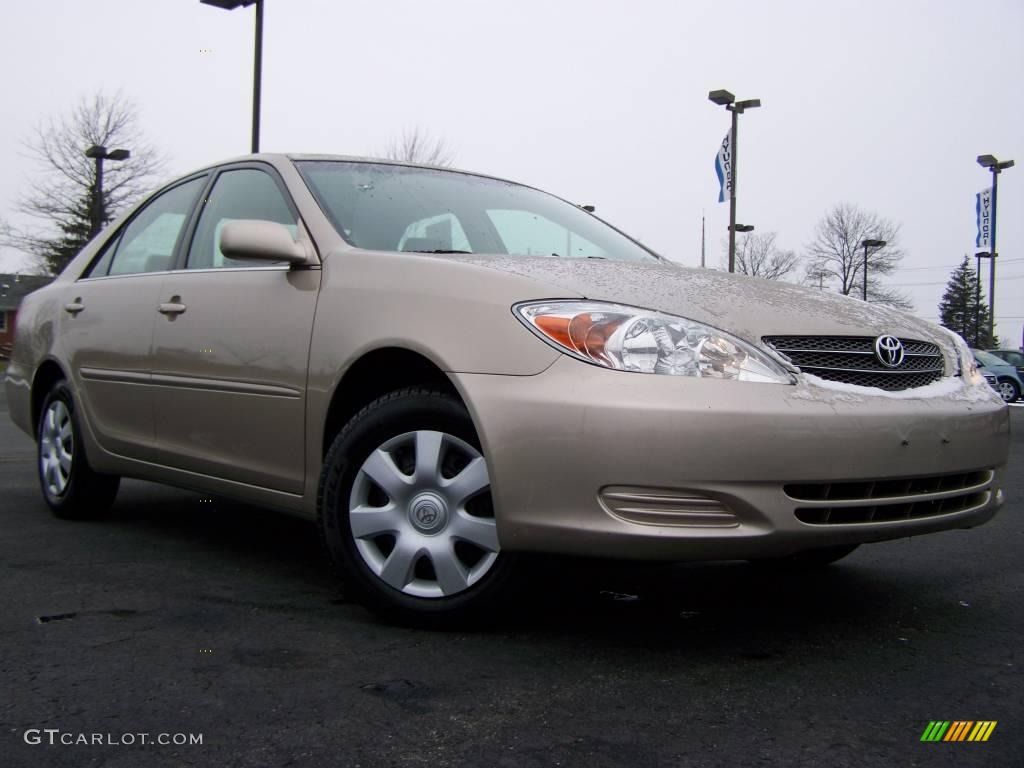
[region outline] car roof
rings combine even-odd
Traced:
[[[237,163],[259,161],[268,162],[273,165],[282,165],[293,161],[369,163],[398,166],[455,173],[489,179],[523,187],[534,188],[526,184],[497,176],[448,166],[440,166],[379,157],[320,153],[276,153],[262,152],[233,157],[210,163],[194,169],[188,175],[218,168]]]

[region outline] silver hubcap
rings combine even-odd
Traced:
[[[1003,400],[1007,402],[1012,402],[1015,400],[1016,394],[1015,388],[1013,384],[1009,382],[999,382],[999,391]]]
[[[44,415],[39,449],[41,469],[44,484],[51,495],[60,496],[66,489],[72,468],[74,445],[73,430],[69,411],[62,401],[56,400],[49,405]]]
[[[430,598],[447,597],[466,590],[481,579],[495,563],[500,549],[489,494],[489,478],[485,459],[473,446],[447,433],[423,430],[402,434],[385,442],[367,457],[356,476],[349,502],[349,522],[358,552],[370,570],[391,587],[411,596]]]

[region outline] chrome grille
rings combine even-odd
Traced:
[[[799,503],[794,513],[801,522],[819,525],[869,523],[916,519],[980,508],[990,501],[993,470],[977,471],[915,478],[818,483],[786,484],[783,489],[787,496]]]
[[[874,337],[804,336],[764,336],[762,341],[784,356],[803,371],[827,380],[891,391],[897,391],[924,386],[939,380],[943,374],[943,358],[938,346],[930,342],[908,339],[900,339],[904,347],[905,357],[899,366],[892,368],[885,367],[874,354]]]

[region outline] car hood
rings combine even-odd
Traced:
[[[725,330],[757,344],[764,335],[893,335],[938,343],[953,360],[956,356],[950,335],[942,328],[903,311],[846,297],[833,292],[706,269],[681,267],[668,263],[645,264],[595,259],[567,259],[495,256],[491,257],[456,257],[462,261],[532,279],[539,284],[536,299],[578,296],[596,300],[622,303],[683,316]]]

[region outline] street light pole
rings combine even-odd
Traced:
[[[94,147],[89,150],[100,149],[93,156],[95,164],[95,169],[92,208],[92,217],[90,231],[90,239],[92,239],[100,230],[104,216],[103,193],[103,162],[105,155],[105,149]]]
[[[861,243],[864,249],[863,266],[863,273],[862,277],[863,281],[862,294],[863,301],[867,302],[868,270],[868,247],[880,249],[886,245],[886,241],[875,239],[866,239]]]
[[[994,335],[994,326],[995,316],[994,312],[995,284],[996,258],[998,254],[996,242],[997,214],[998,188],[998,178],[999,174],[998,163],[992,165],[992,201],[993,209],[990,251],[989,309],[990,313],[989,322],[988,346],[992,346]]]
[[[95,182],[93,186],[92,204],[90,214],[90,230],[89,235],[90,239],[96,236],[102,228],[105,217],[105,208],[103,196],[103,161],[108,159],[121,161],[130,158],[130,152],[125,149],[117,149],[108,153],[105,147],[98,145],[94,145],[85,151],[85,156],[95,160]]]
[[[738,147],[738,113],[732,104],[725,107],[731,111],[731,149],[732,175],[730,189],[730,204],[728,238],[729,258],[729,273],[735,273],[735,255],[736,235],[735,231],[736,221],[736,193],[738,177],[737,167]]]
[[[260,136],[261,96],[262,64],[263,14],[264,5],[261,0],[257,0],[255,11],[255,40],[254,63],[254,81],[252,127],[251,152],[255,154],[259,152]]]
[[[253,88],[253,101],[251,147],[251,153],[259,153],[260,132],[261,90],[262,68],[263,8],[264,0],[200,0],[200,3],[227,10],[233,10],[240,7],[247,7],[255,4],[255,42]]]
[[[999,162],[992,154],[977,156],[977,163],[984,168],[990,169],[992,176],[992,216],[990,254],[989,323],[989,344],[993,343],[995,318],[994,308],[995,286],[995,265],[998,254],[996,242],[997,214],[998,177],[1002,170],[1010,168],[1015,164],[1013,160]]]
[[[977,264],[976,283],[975,329],[974,347],[980,347],[980,317],[981,295],[981,285],[980,264],[981,258],[991,258],[990,252],[978,252],[975,254]]]
[[[709,92],[709,100],[716,104],[723,106],[731,112],[731,174],[730,197],[729,240],[729,273],[735,272],[735,242],[736,220],[736,196],[738,177],[738,115],[749,109],[760,107],[762,102],[758,99],[752,99],[736,102],[733,94],[726,90],[720,89]]]

